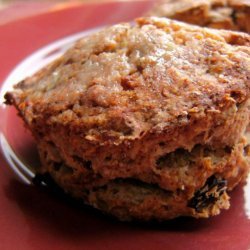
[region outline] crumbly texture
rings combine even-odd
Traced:
[[[219,214],[221,209],[228,209],[230,205],[229,200],[228,191],[232,190],[236,185],[245,180],[249,170],[250,156],[248,142],[244,139],[231,148],[213,150],[204,146],[198,145],[190,152],[181,148],[159,158],[155,156],[155,163],[151,167],[151,176],[145,179],[142,174],[137,176],[112,178],[108,180],[99,174],[95,173],[91,168],[90,162],[85,162],[77,158],[67,155],[67,161],[58,157],[55,162],[55,152],[57,149],[47,145],[40,146],[40,154],[43,164],[55,181],[69,193],[75,197],[82,199],[87,203],[107,213],[112,214],[122,220],[131,220],[135,219],[144,220],[164,220],[174,218],[180,216],[191,216],[199,218],[206,218],[210,216]],[[99,162],[102,166],[108,164],[105,162]]]
[[[206,29],[163,18],[139,18],[135,25],[127,24],[119,24],[80,40],[60,58],[31,77],[16,85],[13,91],[6,94],[6,102],[15,106],[37,141],[42,163],[39,173],[49,173],[65,191],[106,212],[114,215],[123,220],[137,219],[146,220],[154,219],[163,220],[184,215],[199,217],[206,217],[218,214],[221,209],[229,207],[228,191],[244,180],[249,170],[248,140],[246,138],[246,128],[249,123],[250,57],[250,38],[247,34]]]
[[[160,3],[156,4],[154,8],[148,14],[151,15],[170,18],[196,25],[214,28],[218,29],[235,30],[250,33],[250,0],[192,0],[194,1],[186,0],[164,0]]]

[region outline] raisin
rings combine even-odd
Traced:
[[[214,176],[211,176],[207,181],[203,187],[195,193],[194,197],[188,202],[188,207],[190,207],[194,209],[199,213],[209,206],[216,203],[226,190],[227,186],[227,181],[223,179],[219,179]]]

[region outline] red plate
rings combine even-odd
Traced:
[[[33,174],[32,167],[38,164],[34,142],[28,132],[24,130],[23,126],[14,109],[1,106],[0,113],[0,140],[3,152],[0,156],[0,250],[19,249],[54,249],[120,249],[203,249],[250,250],[250,180],[246,184],[236,188],[232,195],[230,211],[223,211],[221,215],[208,219],[199,219],[201,220],[183,218],[166,222],[160,225],[150,225],[130,223],[121,223],[111,218],[102,215],[92,209],[71,203],[63,197],[59,197],[47,190],[23,183],[20,179],[27,183]],[[99,4],[88,4],[48,13],[8,24],[0,28],[0,56],[1,60],[0,75],[0,82],[5,82],[2,92],[19,77],[32,73],[35,67],[40,66],[59,54],[75,39],[79,36],[79,32],[122,21],[129,21],[147,11],[154,1],[136,1],[134,2],[114,2]],[[26,61],[22,60],[32,54]],[[11,167],[16,172],[10,171]],[[80,36],[85,34],[80,32]]]

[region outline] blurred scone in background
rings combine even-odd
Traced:
[[[150,15],[165,17],[201,26],[205,27],[209,27],[219,29],[235,30],[237,31],[250,32],[250,0],[192,0],[194,1],[186,0],[163,0],[156,4],[154,8],[149,12],[149,16]]]

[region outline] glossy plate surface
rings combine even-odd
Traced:
[[[0,140],[2,152],[0,156],[0,249],[87,249],[206,249],[229,249],[250,250],[250,180],[245,184],[237,188],[232,194],[231,209],[214,218],[197,220],[186,218],[174,220],[158,225],[150,225],[130,223],[121,223],[111,218],[104,216],[90,208],[73,203],[64,197],[56,195],[46,188],[40,188],[29,184],[34,175],[34,167],[38,166],[39,162],[34,141],[28,131],[23,128],[23,124],[13,108],[6,107],[2,103],[4,94],[12,85],[26,76],[31,74],[61,54],[77,39],[90,33],[103,26],[123,21],[129,21],[147,11],[154,1],[136,1],[132,2],[114,2],[99,4],[87,4],[55,12],[48,13],[16,22],[0,27],[0,56],[1,60],[0,75],[1,88],[0,99],[1,103],[0,114]]]

